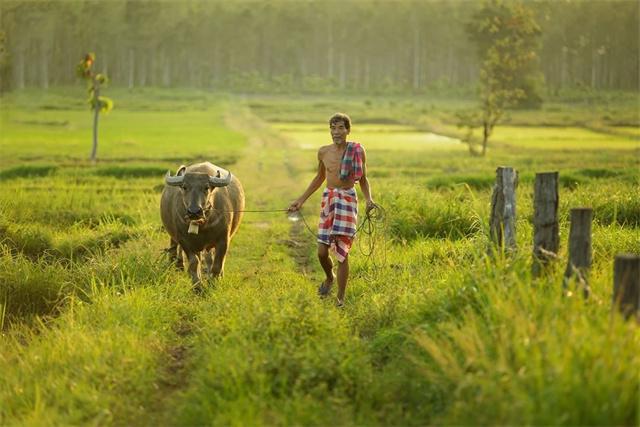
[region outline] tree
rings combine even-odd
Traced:
[[[91,162],[95,163],[96,159],[98,142],[98,121],[100,112],[108,113],[113,107],[113,101],[109,98],[100,96],[100,86],[106,84],[108,80],[106,75],[101,73],[94,73],[93,66],[95,62],[95,53],[87,53],[77,66],[76,71],[77,76],[84,79],[88,82],[88,87],[89,97],[88,102],[91,108],[94,112],[93,135],[93,141],[92,150],[90,158]]]
[[[506,108],[527,104],[541,104],[541,98],[537,91],[536,82],[540,80],[536,50],[541,31],[532,11],[520,1],[512,0],[487,0],[467,25],[467,32],[476,46],[480,62],[480,82],[481,122],[483,130],[482,155],[486,154],[486,146],[495,126],[501,118]]]

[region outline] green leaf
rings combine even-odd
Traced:
[[[112,110],[114,105],[113,100],[110,100],[112,99],[105,97],[101,96],[99,97],[100,107],[100,112],[107,113]]]
[[[95,78],[97,82],[103,85],[106,85],[108,82],[109,81],[107,76],[104,74],[100,73],[96,75]]]

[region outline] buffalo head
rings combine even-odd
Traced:
[[[232,179],[232,175],[230,171],[225,178],[220,178],[220,172],[218,171],[217,176],[211,176],[205,173],[193,172],[184,173],[184,167],[181,167],[176,176],[171,176],[168,171],[165,177],[165,183],[170,186],[180,187],[182,195],[182,201],[186,210],[188,218],[192,220],[204,219],[206,211],[212,208],[211,202],[213,198],[209,197],[214,190],[218,187],[228,186]]]

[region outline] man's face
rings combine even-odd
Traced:
[[[332,138],[334,144],[342,144],[346,143],[346,138],[350,131],[345,127],[344,121],[337,121],[330,124],[330,131]]]

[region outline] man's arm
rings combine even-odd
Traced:
[[[364,148],[362,148],[362,175],[359,181],[362,192],[365,197],[366,203],[366,212],[368,212],[375,207],[375,203],[374,203],[372,198],[371,191],[368,179],[366,173],[366,156]]]
[[[315,176],[311,181],[304,193],[289,206],[288,211],[297,211],[302,208],[302,206],[307,199],[322,185],[325,180],[326,176],[324,165],[320,157],[320,149],[318,152],[318,168],[317,172]]]

